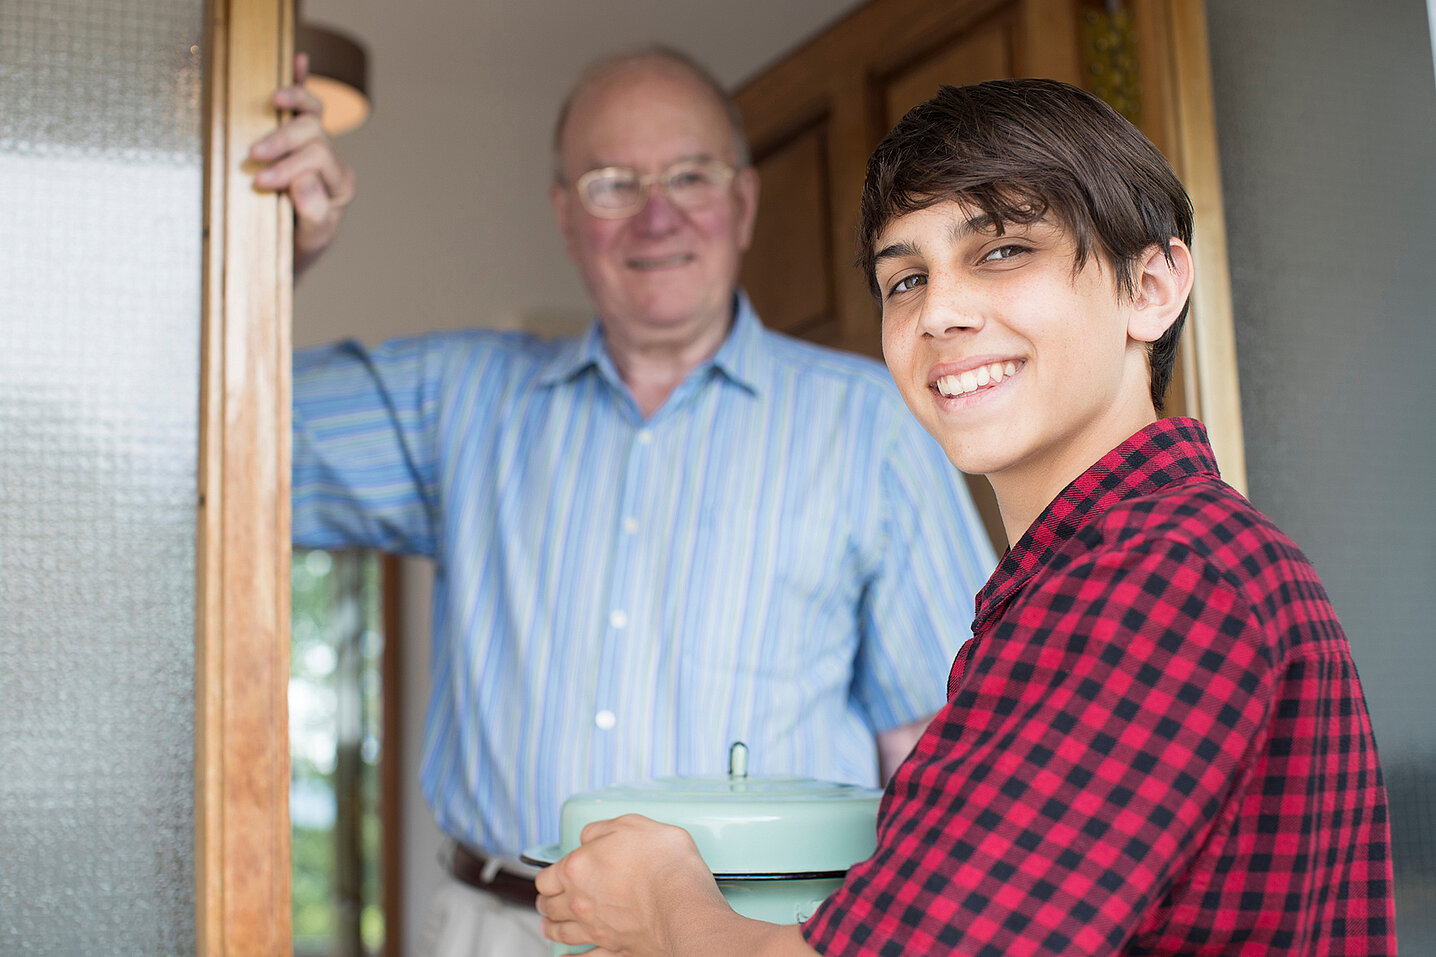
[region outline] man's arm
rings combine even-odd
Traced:
[[[874,421],[882,424],[884,438],[870,512],[877,517],[878,534],[872,536],[874,574],[866,584],[861,643],[854,667],[853,691],[877,727],[890,726],[876,735],[879,770],[884,784],[894,774],[946,700],[946,681],[959,648],[970,637],[975,595],[995,567],[996,559],[968,493],[964,478],[948,462],[942,450],[894,397],[875,406]]]
[[[778,925],[741,917],[728,906],[687,831],[634,814],[590,824],[582,831],[580,847],[538,875],[539,911],[544,917],[543,931],[551,940],[570,945],[594,944],[596,957],[706,957],[813,957],[817,953],[806,944],[797,925]]]
[[[276,108],[294,114],[273,131],[250,146],[249,158],[263,165],[253,179],[257,188],[289,194],[295,210],[294,249],[294,270],[297,275],[314,262],[336,236],[346,207],[355,195],[355,172],[338,156],[322,126],[322,103],[302,85],[308,74],[307,54],[297,54],[293,84],[275,91],[271,99]]]
[[[880,732],[876,735],[881,781],[886,784],[901,763],[905,760],[932,719],[932,715],[927,717]]]

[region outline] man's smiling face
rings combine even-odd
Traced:
[[[756,175],[744,168],[715,201],[697,209],[679,209],[660,188],[652,188],[642,209],[626,219],[597,218],[585,210],[571,187],[554,186],[553,201],[570,256],[578,266],[607,333],[637,345],[679,342],[699,337],[729,322],[741,258],[751,239],[757,196]],[[695,78],[671,64],[637,64],[600,79],[576,96],[562,134],[560,160],[562,179],[570,185],[588,170],[609,166],[628,166],[642,175],[658,173],[679,160],[717,159],[731,165],[735,162],[734,133],[721,103]]]
[[[985,215],[950,200],[900,216],[885,225],[877,237],[874,273],[882,301],[884,357],[910,409],[962,471],[989,475],[1002,500],[1003,486],[1047,499],[1129,434],[1133,416],[1151,418],[1144,344],[1128,337],[1128,313],[1133,307],[1119,292],[1112,269],[1094,255],[1076,270],[1074,241],[1062,226],[1044,218],[1028,225],[1008,222],[1000,236]]]

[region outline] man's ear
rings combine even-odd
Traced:
[[[557,226],[564,239],[566,250],[570,258],[574,258],[574,240],[572,224],[571,208],[574,198],[571,191],[555,180],[549,184],[549,198],[555,214]]]
[[[1181,314],[1190,295],[1194,279],[1194,268],[1190,249],[1179,238],[1170,239],[1170,262],[1160,246],[1154,244],[1145,251],[1134,266],[1134,299],[1128,314],[1128,334],[1131,339],[1144,342],[1153,342],[1161,338]]]
[[[760,188],[759,176],[755,167],[748,166],[736,172],[733,187],[738,205],[738,237],[740,250],[746,252],[751,244],[756,218]]]

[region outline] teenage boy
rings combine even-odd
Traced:
[[[943,91],[905,116],[871,158],[862,201],[861,258],[883,310],[884,357],[909,407],[960,469],[990,477],[1012,547],[978,597],[973,639],[959,653],[948,680],[949,700],[889,785],[879,816],[876,850],[805,925],[780,926],[742,919],[727,908],[685,832],[632,816],[589,826],[581,848],[539,876],[546,933],[556,941],[600,944],[621,955],[1070,955],[1395,954],[1386,800],[1367,711],[1346,639],[1309,561],[1263,516],[1221,480],[1200,422],[1158,418],[1193,280],[1190,202],[1161,153],[1095,96],[1050,80],[1013,80]]]

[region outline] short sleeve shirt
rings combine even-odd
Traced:
[[[1231,955],[1236,953],[1379,956],[1396,953],[1387,807],[1370,721],[1346,638],[1308,560],[1270,522],[1220,479],[1204,431],[1195,420],[1168,418],[1137,434],[1071,483],[1008,553],[979,597],[973,640],[958,655],[949,682],[949,700],[888,788],[880,814],[876,855],[855,868],[803,929],[809,943],[824,955]]]

